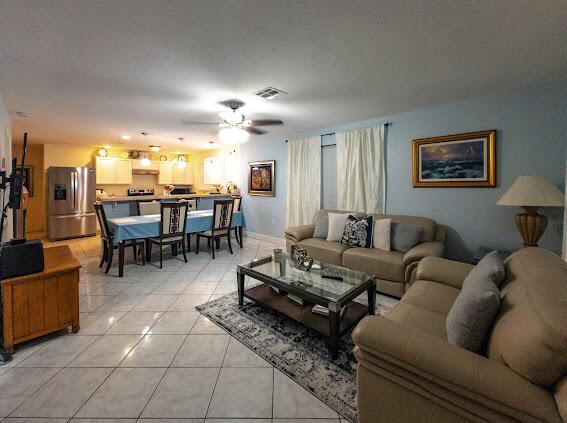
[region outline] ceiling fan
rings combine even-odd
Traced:
[[[240,143],[246,141],[250,134],[259,135],[267,133],[265,130],[257,128],[259,126],[282,125],[283,121],[278,119],[262,120],[247,120],[245,116],[237,110],[246,104],[239,100],[233,99],[220,102],[218,103],[230,109],[219,113],[219,117],[223,120],[223,123],[201,122],[184,122],[185,124],[194,125],[216,125],[220,128],[219,135],[222,141]]]

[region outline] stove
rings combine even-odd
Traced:
[[[142,188],[138,189],[128,189],[127,195],[130,196],[153,196],[154,194],[154,189],[145,189]]]

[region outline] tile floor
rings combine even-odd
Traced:
[[[276,246],[246,237],[244,249],[236,248],[235,254],[229,255],[224,244],[213,262],[208,253],[190,254],[188,264],[173,257],[165,262],[163,271],[152,265],[140,266],[129,260],[123,278],[118,278],[115,266],[107,276],[99,268],[99,240],[95,237],[66,242],[82,263],[80,288],[81,330],[76,334],[52,336],[39,342],[18,348],[12,362],[0,368],[0,417],[3,422],[121,422],[239,422],[264,423],[340,422],[340,416],[303,388],[196,311],[195,306],[236,290],[236,264],[270,254]]]

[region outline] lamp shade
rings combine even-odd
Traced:
[[[497,205],[531,207],[563,207],[565,199],[564,194],[546,178],[542,176],[519,176],[516,180],[508,189],[505,194],[497,201]]]

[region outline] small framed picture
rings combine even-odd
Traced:
[[[496,130],[484,131],[413,140],[413,187],[496,187],[496,179],[495,146]]]
[[[275,196],[275,161],[265,161],[249,162],[249,174],[248,191],[249,195],[264,196]]]

